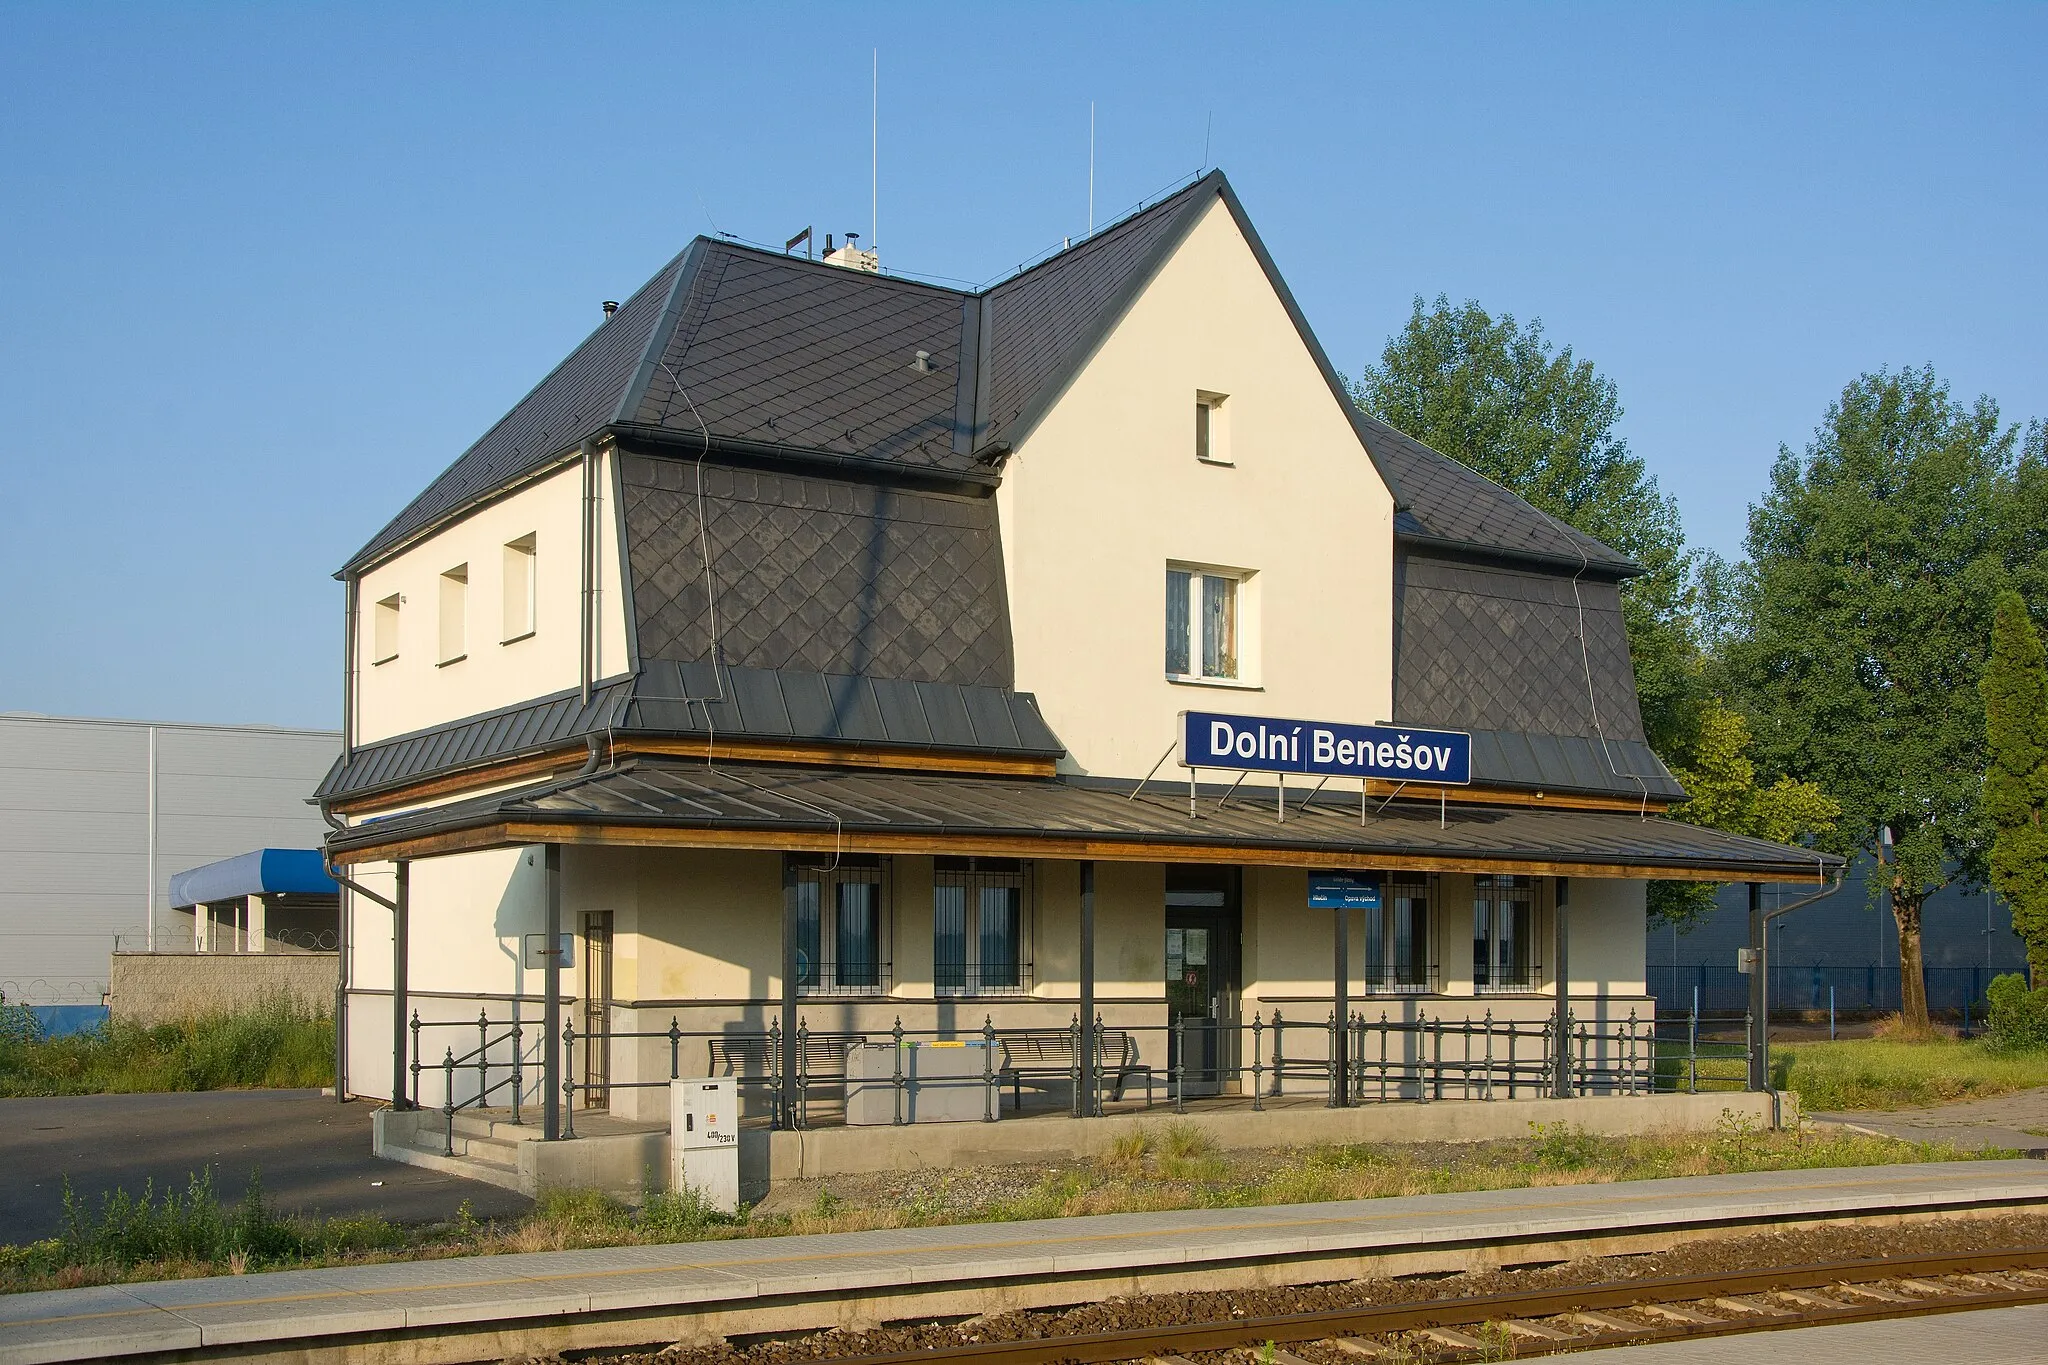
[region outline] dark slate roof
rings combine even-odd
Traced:
[[[983,382],[976,446],[1013,438],[1022,424],[1054,397],[1216,195],[1222,178],[1217,172],[995,286],[986,294],[984,326],[990,353]]]
[[[1400,507],[1396,533],[1489,549],[1623,575],[1634,567],[1627,559],[1555,521],[1456,462],[1358,412],[1220,170],[979,294],[845,268],[702,237],[663,269],[358,553],[341,572],[352,574],[447,517],[566,456],[583,439],[610,430],[670,441],[691,452],[708,436],[715,449],[820,461],[843,472],[993,483],[992,454],[1022,438],[1216,196],[1233,215]],[[918,350],[928,352],[927,369],[912,368]]]
[[[1672,800],[1683,799],[1682,789],[1645,741],[1617,583],[1612,577],[1574,576],[1412,543],[1397,547],[1394,595],[1394,715],[1404,723],[1467,730],[1474,733],[1474,780],[1484,785]]]
[[[1815,879],[1841,860],[1661,818],[1568,810],[1453,807],[1442,813],[1434,802],[1383,803],[1362,825],[1356,799],[1320,799],[1293,809],[1285,823],[1276,822],[1270,804],[1248,796],[1221,806],[1212,790],[1191,819],[1177,789],[1129,800],[1130,785],[1059,779],[1013,779],[708,763],[683,759],[642,759],[588,776],[580,775],[365,823],[329,838],[333,853],[372,849],[391,841],[521,820],[597,825],[909,836],[1040,837],[1071,841],[1078,857],[1094,839],[1155,843],[1165,859],[1180,845],[1299,851],[1305,863],[1329,853],[1621,866],[1643,870],[1712,870],[1743,880]]]
[[[612,420],[694,247],[667,264],[374,537],[342,568],[346,576],[450,515],[540,469]]]
[[[1640,572],[1640,567],[1605,544],[1536,509],[1514,493],[1396,429],[1361,413],[1355,419],[1369,448],[1392,478],[1404,503],[1395,528],[1401,537],[1486,549],[1573,567],[1583,566],[1602,576],[1627,576]]]
[[[595,737],[647,736],[832,742],[1052,759],[1064,752],[1029,696],[1004,689],[747,668],[712,669],[709,664],[683,665],[651,662],[637,678],[608,682],[596,688],[586,706],[575,689],[470,719],[358,746],[335,764],[315,794],[320,800],[338,800],[397,788],[431,775],[497,760],[560,749]]]
[[[830,479],[787,471],[735,468],[627,454],[620,463],[638,649],[642,658],[687,662],[715,657],[737,666],[1002,688],[1012,681],[1011,643],[995,500]],[[705,572],[704,547],[708,538],[713,575]]]

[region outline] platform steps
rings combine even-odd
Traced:
[[[512,1124],[508,1114],[458,1110],[451,1118],[432,1108],[405,1112],[384,1112],[377,1154],[393,1160],[437,1170],[513,1190],[521,1189],[519,1150],[522,1143],[539,1140],[542,1128],[536,1123]]]
[[[634,1203],[667,1185],[667,1123],[623,1120],[602,1111],[577,1111],[575,1137],[550,1143],[543,1141],[539,1111],[527,1109],[524,1123],[513,1123],[507,1110],[461,1110],[452,1115],[452,1157],[450,1117],[434,1107],[417,1110],[378,1110],[373,1116],[374,1150],[379,1157],[534,1195],[543,1187],[563,1185],[590,1186]]]

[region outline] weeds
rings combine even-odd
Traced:
[[[86,1033],[46,1038],[25,1006],[0,1004],[0,1097],[209,1090],[235,1088],[309,1088],[331,1083],[335,1040],[332,1018],[281,994],[245,1010],[213,1013],[174,1023],[145,1026],[115,1018]]]
[[[654,1195],[638,1211],[594,1189],[558,1188],[544,1191],[531,1215],[502,1223],[478,1218],[466,1204],[449,1223],[401,1229],[378,1218],[278,1217],[253,1174],[239,1201],[222,1202],[210,1172],[199,1172],[181,1189],[110,1193],[91,1207],[68,1191],[61,1236],[26,1246],[0,1247],[0,1292],[373,1261],[1065,1217],[1089,1214],[1264,1205],[1783,1169],[1852,1166],[2010,1155],[1835,1132],[1795,1134],[1772,1131],[1731,1115],[1714,1132],[1602,1138],[1567,1124],[1543,1125],[1525,1139],[1442,1147],[1354,1144],[1226,1153],[1199,1127],[1148,1133],[1120,1148],[1124,1162],[1052,1169],[1022,1193],[953,1205],[946,1189],[911,1201],[884,1194],[862,1204],[820,1187],[807,1207],[786,1215],[719,1215],[694,1190]]]
[[[1985,1098],[2048,1084],[2048,1053],[2025,1052],[2002,1056],[1982,1042],[1939,1038],[1916,1042],[1882,1039],[1785,1044],[1772,1049],[1772,1082],[1775,1088],[1798,1092],[1802,1107],[1810,1111],[1913,1108],[1966,1099]]]

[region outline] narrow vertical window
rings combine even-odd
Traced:
[[[468,580],[468,567],[465,563],[443,572],[440,577],[439,594],[439,663],[444,665],[457,662],[466,657],[466,603]]]
[[[1190,628],[1190,609],[1193,574],[1187,571],[1168,568],[1166,576],[1166,673],[1175,676],[1188,676],[1191,671]]]
[[[1234,679],[1238,677],[1237,620],[1237,580],[1220,575],[1205,573],[1202,577],[1202,675],[1209,678]]]
[[[1227,425],[1223,406],[1226,395],[1205,391],[1197,391],[1195,405],[1195,455],[1198,461],[1211,464],[1228,465],[1232,462],[1229,446]]]
[[[1535,951],[1536,879],[1530,876],[1482,875],[1475,877],[1474,914],[1474,986],[1479,991],[1527,991],[1535,988],[1538,965]]]
[[[796,880],[797,914],[798,988],[804,994],[864,995],[885,991],[889,985],[889,924],[883,860],[875,856],[845,855],[829,868],[799,867]]]
[[[536,567],[536,536],[531,533],[504,544],[503,552],[503,617],[501,641],[507,644],[535,633],[537,588]]]
[[[396,658],[399,651],[399,626],[402,597],[396,593],[376,602],[373,609],[372,650],[372,664],[380,664]]]
[[[1370,990],[1397,993],[1425,993],[1433,988],[1434,966],[1430,960],[1431,933],[1430,914],[1431,880],[1427,875],[1397,874],[1386,877],[1379,911],[1366,910],[1366,984]]]

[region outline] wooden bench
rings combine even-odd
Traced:
[[[779,1080],[780,1060],[778,1042],[768,1037],[758,1035],[709,1039],[709,1075],[714,1076],[736,1076],[746,1081],[774,1084]],[[804,1036],[799,1057],[801,1073],[807,1082],[842,1087],[846,1081],[848,1052],[866,1041],[864,1034],[810,1033]]]
[[[1021,1089],[1026,1086],[1049,1091],[1074,1080],[1076,1038],[1073,1029],[1057,1029],[998,1035],[1003,1053],[997,1073],[999,1083],[1007,1082],[1013,1093],[1013,1109],[1021,1109]],[[1098,1075],[1111,1082],[1113,1099],[1121,1100],[1128,1081],[1142,1076],[1148,1108],[1153,1098],[1153,1068],[1138,1061],[1137,1041],[1126,1031],[1106,1028],[1097,1031]]]

